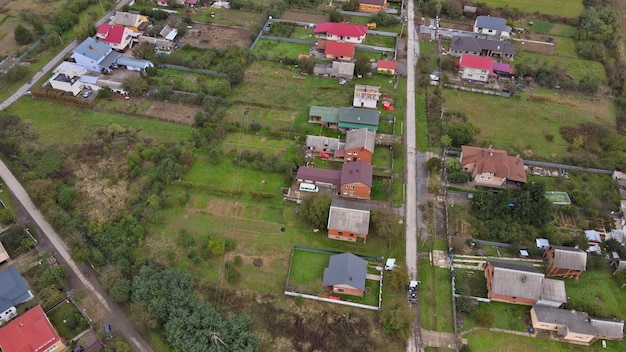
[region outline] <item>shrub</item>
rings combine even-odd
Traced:
[[[490,327],[493,323],[494,318],[492,314],[482,310],[479,310],[476,315],[476,318],[478,325],[486,327]]]

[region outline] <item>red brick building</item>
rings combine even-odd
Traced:
[[[355,161],[362,161],[371,164],[375,147],[375,143],[376,133],[365,128],[347,131],[346,136],[346,140],[344,150],[344,159],[346,162]]]
[[[544,256],[548,262],[546,272],[546,276],[552,276],[577,279],[586,269],[587,253],[577,248],[558,246],[551,246],[545,251]]]
[[[352,162],[343,163],[341,174],[340,185],[340,194],[342,197],[362,199],[370,199],[371,188],[372,186],[373,170],[371,165],[363,161],[356,161]]]
[[[370,207],[368,203],[337,198],[332,201],[329,212],[329,216],[327,228],[328,230],[328,238],[338,240],[353,242],[361,241],[366,242],[367,236],[369,231],[370,213]]]

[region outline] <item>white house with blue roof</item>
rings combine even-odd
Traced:
[[[88,70],[94,72],[104,72],[102,71],[110,72],[112,67],[121,54],[113,50],[110,46],[105,43],[97,42],[94,38],[88,37],[74,49],[72,57],[78,65],[82,66]]]

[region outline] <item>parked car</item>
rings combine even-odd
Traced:
[[[417,289],[419,283],[420,282],[412,280],[414,281],[410,281],[409,285],[407,286],[408,294],[408,298],[409,302],[414,303],[418,302]]]
[[[72,351],[73,352],[83,352],[84,350],[83,346],[79,345],[77,345],[77,347],[76,345]]]
[[[104,326],[104,329],[107,334],[107,336],[110,340],[113,336],[112,335],[111,329],[111,326],[108,324]]]
[[[92,90],[88,90],[84,93],[82,94],[83,98],[87,98],[91,95],[93,91]]]

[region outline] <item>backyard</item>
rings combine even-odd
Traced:
[[[574,126],[587,122],[606,124],[614,124],[614,107],[609,99],[588,99],[578,96],[559,93],[549,95],[543,91],[539,94],[529,92],[522,93],[520,97],[510,98],[497,97],[489,95],[449,90],[445,90],[447,109],[464,113],[470,122],[478,128],[479,132],[475,139],[477,145],[492,145],[496,148],[509,150],[521,154],[523,158],[541,157],[550,160],[557,160],[560,156],[567,155],[569,143],[560,135],[560,126]],[[497,113],[506,111],[507,118],[499,118]],[[553,137],[551,141],[546,137],[550,135]]]
[[[484,3],[491,7],[496,8],[510,7],[519,9],[526,13],[533,14],[531,13],[539,12],[545,14],[573,18],[578,17],[583,10],[582,0],[528,0],[521,2],[517,2],[513,4],[508,0],[480,0]]]
[[[420,308],[420,319],[422,327],[425,329],[447,332],[454,332],[454,323],[452,307],[451,286],[451,275],[448,269],[432,266],[429,261],[420,261],[418,278],[421,281],[418,287],[418,293]]]

